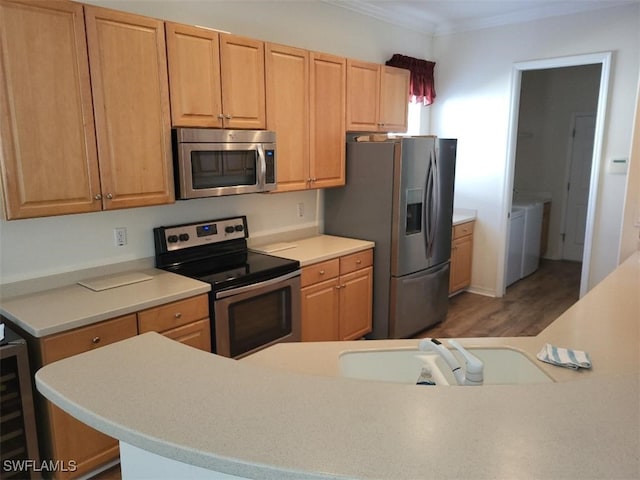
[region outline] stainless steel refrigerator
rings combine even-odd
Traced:
[[[354,136],[347,144],[346,187],[324,190],[325,233],[375,241],[374,260],[373,329],[368,338],[406,338],[445,319],[447,312],[455,165],[457,140],[422,136],[398,138],[381,142],[356,141]]]

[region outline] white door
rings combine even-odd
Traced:
[[[596,117],[595,114],[579,114],[574,117],[574,126],[572,143],[570,151],[570,168],[567,185],[568,191],[565,216],[562,252],[562,259],[576,261],[582,261],[583,257],[591,171]]]

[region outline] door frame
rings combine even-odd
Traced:
[[[511,209],[514,180],[518,126],[520,106],[520,97],[522,72],[526,71],[597,64],[601,64],[601,71],[597,110],[589,194],[586,223],[585,243],[582,266],[580,288],[580,298],[587,292],[591,271],[591,258],[598,193],[598,186],[601,169],[606,116],[612,56],[612,51],[521,62],[514,63],[512,71],[511,106],[508,132],[507,153],[507,170],[505,178],[503,197],[502,253],[498,260],[498,270],[500,274],[498,280],[498,290],[503,296],[506,290],[506,265],[508,225],[509,213]]]

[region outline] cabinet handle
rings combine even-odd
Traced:
[[[112,199],[113,197],[114,196],[110,193],[107,193],[106,196],[107,199]]]
[[[233,118],[232,115],[228,114],[226,115],[225,116],[226,119],[231,119]]]
[[[336,289],[340,289],[343,287],[340,285],[336,285],[335,287]]]
[[[174,317],[177,319],[180,319],[182,315],[180,312],[176,312],[178,313],[175,313]]]
[[[222,120],[224,117],[225,116],[221,113],[220,112],[217,116],[217,118]]]
[[[93,345],[94,344],[99,344],[101,340],[99,336],[95,336],[97,337],[93,337],[91,341]]]
[[[311,178],[311,182],[316,182],[317,180],[317,178]]]
[[[356,262],[357,265],[361,264],[363,262],[359,259],[357,259]]]
[[[325,270],[320,270],[319,273],[320,275],[324,275],[325,274]]]
[[[94,196],[94,200],[98,201],[102,199],[102,195],[101,194],[97,194]]]

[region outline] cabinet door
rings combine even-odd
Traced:
[[[372,305],[373,271],[373,267],[368,267],[340,277],[340,340],[351,340],[359,338],[371,331],[372,327]]]
[[[219,36],[216,31],[169,22],[165,22],[172,121],[173,126],[192,127],[222,127],[222,107],[220,75]]]
[[[339,278],[330,280],[307,287],[301,289],[302,301],[301,311],[302,319],[302,341],[334,341],[339,339],[340,330],[339,325],[339,316],[340,312],[339,303]]]
[[[468,235],[455,239],[452,243],[450,280],[449,291],[451,293],[466,287],[470,285],[471,281],[472,249],[473,251],[473,235]]]
[[[101,209],[101,202],[93,198],[100,193],[99,176],[86,40],[82,4],[67,2],[35,1],[4,1],[0,2],[0,119],[2,178],[6,219],[14,219],[95,211]]]
[[[164,28],[163,21],[91,6],[85,6],[85,12],[101,179],[104,209],[112,209],[170,203],[174,201],[171,151],[169,101]]]
[[[77,465],[77,470],[73,472],[57,472],[56,478],[64,479],[81,476],[118,457],[118,441],[93,429],[69,415],[48,401],[44,401],[48,419],[48,428],[50,435],[51,459],[67,462],[73,459]],[[41,343],[41,356],[43,365],[125,339],[137,335],[136,314],[126,316],[44,338]]]
[[[301,49],[266,43],[266,66],[267,129],[277,132],[277,191],[303,190],[307,188],[309,173],[309,52]]]
[[[311,88],[310,92],[311,104],[311,118],[310,122],[311,134],[311,160],[310,167],[311,177],[310,188],[322,188],[345,185],[345,122],[346,90],[346,58],[311,52]]]
[[[222,84],[222,98],[223,112],[225,116],[224,122],[225,128],[254,129],[264,129],[266,124],[264,47],[264,43],[256,40],[227,34],[220,34],[220,53]]]
[[[406,132],[408,125],[408,111],[410,74],[409,70],[386,66],[382,66],[381,77],[380,118],[381,130],[388,132]]]
[[[349,131],[378,131],[379,113],[380,83],[380,65],[373,63],[356,61],[349,59],[347,61],[347,84],[346,129]]]
[[[177,327],[173,329],[162,332],[163,335],[167,337],[190,346],[209,352],[211,352],[210,318],[206,318],[201,320]]]

